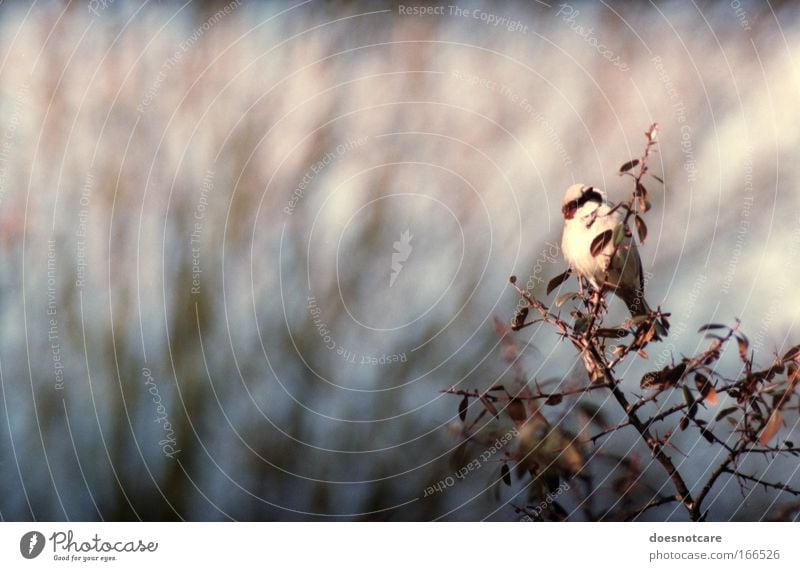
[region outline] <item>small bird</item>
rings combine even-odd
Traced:
[[[615,228],[624,222],[625,215],[621,209],[614,210],[608,205],[603,191],[584,184],[573,184],[567,188],[562,203],[562,211],[564,222],[562,241],[563,254],[571,269],[597,289],[604,285],[624,301],[633,317],[648,315],[651,310],[644,297],[644,279],[641,261],[633,237],[624,234],[617,250],[611,238]],[[596,252],[592,253],[593,242],[596,246]],[[605,240],[598,237],[605,234]],[[660,333],[663,328],[656,326]]]

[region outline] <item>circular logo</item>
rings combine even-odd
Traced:
[[[23,535],[20,541],[20,551],[23,557],[27,559],[32,559],[40,555],[44,548],[45,544],[45,537],[41,532],[35,531],[29,531]]]

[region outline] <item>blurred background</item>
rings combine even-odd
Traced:
[[[519,299],[507,283],[511,274],[545,300],[545,283],[566,268],[560,254],[560,200],[566,186],[579,181],[603,188],[617,201],[631,191],[617,169],[642,151],[644,130],[654,121],[661,125],[659,152],[650,167],[666,184],[651,183],[648,240],[640,252],[649,278],[647,298],[672,313],[672,335],[622,371],[627,389],[636,393],[642,373],[706,347],[697,327],[740,318],[762,365],[800,341],[796,285],[800,280],[799,109],[800,20],[790,2],[470,2],[404,5],[392,2],[106,2],[3,3],[0,10],[0,515],[3,520],[512,520],[520,488],[497,486],[498,465],[488,464],[444,491],[425,495],[425,489],[457,472],[458,402],[445,388],[485,389],[509,376],[491,319],[510,320]],[[514,335],[528,379],[559,385],[585,379],[574,352],[548,329],[528,328]],[[735,481],[722,479],[711,498],[711,520],[769,519],[787,498],[760,490],[741,493]],[[676,460],[695,486],[718,453],[690,430],[678,437]],[[597,447],[638,461],[655,489],[665,477],[631,433],[622,431]],[[797,458],[754,461],[753,468],[769,479],[800,483]],[[672,505],[645,515],[654,520],[684,519]],[[611,421],[621,418],[611,402],[591,397]],[[731,376],[738,373],[735,353],[721,360]],[[566,404],[546,410],[554,424],[563,415]],[[613,301],[611,319],[625,319],[625,308]],[[795,417],[780,433],[788,439],[797,431]]]

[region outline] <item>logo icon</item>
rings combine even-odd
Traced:
[[[33,559],[40,555],[45,546],[45,537],[41,532],[35,531],[29,531],[23,535],[20,541],[20,551],[23,557],[27,559]]]
[[[390,287],[392,287],[403,268],[403,263],[407,261],[412,251],[411,241],[413,237],[407,228],[400,236],[400,240],[393,242],[394,251],[392,254],[392,260],[391,265],[392,271],[390,277]]]

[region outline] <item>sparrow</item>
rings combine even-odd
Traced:
[[[649,315],[652,311],[644,297],[644,279],[641,261],[632,235],[626,230],[617,249],[609,237],[616,227],[624,222],[625,215],[621,209],[614,210],[610,207],[602,190],[583,184],[573,184],[567,188],[562,203],[562,211],[564,223],[562,238],[562,251],[569,266],[577,275],[584,278],[597,290],[604,285],[625,303],[633,317]],[[595,255],[591,252],[593,242],[605,233],[606,239]],[[666,336],[665,329],[657,324],[658,332]]]

